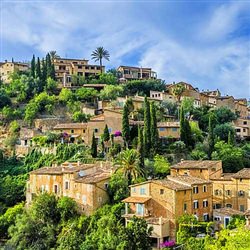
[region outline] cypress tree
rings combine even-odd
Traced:
[[[234,145],[235,140],[234,135],[230,130],[228,133],[228,144]]]
[[[55,69],[54,63],[52,61],[51,66],[51,78],[54,80],[56,80]]]
[[[122,133],[123,139],[127,148],[128,148],[130,138],[130,134],[129,119],[129,108],[127,104],[127,102],[126,102],[123,108],[122,121]]]
[[[208,143],[209,147],[208,154],[209,159],[211,159],[211,157],[214,147],[214,142],[215,140],[213,131],[214,127],[213,120],[213,115],[214,114],[210,113],[209,118],[208,134]]]
[[[46,63],[44,59],[44,57],[42,60],[42,64],[41,77],[43,84],[44,86],[46,81],[47,76],[47,72]]]
[[[141,127],[139,125],[138,128],[138,140],[137,149],[139,153],[140,157],[139,158],[140,163],[140,167],[143,167],[144,165],[144,153],[143,138],[143,131]]]
[[[93,131],[92,139],[91,150],[91,154],[93,158],[96,158],[97,156],[97,145],[94,133]]]
[[[51,58],[49,52],[46,56],[46,79],[50,77],[51,77],[52,71]]]
[[[106,123],[104,130],[103,136],[103,140],[104,142],[108,142],[110,138],[110,136],[107,124]]]
[[[181,106],[180,109],[179,113],[180,121],[180,136],[181,142],[182,140],[185,144],[186,139],[185,124],[185,119],[184,115],[183,106]]]
[[[151,122],[151,143],[153,157],[156,153],[159,139],[159,136],[157,126],[156,109],[154,102],[152,102],[150,106],[150,110]]]
[[[36,77],[38,77],[41,81],[41,66],[39,57],[37,58],[36,69]]]
[[[149,155],[150,154],[151,144],[151,134],[150,132],[151,128],[150,123],[151,125],[150,114],[150,105],[148,100],[146,96],[144,99],[144,130],[143,134],[144,140],[144,153],[145,155]]]
[[[35,59],[35,55],[33,55],[31,62],[31,76],[35,78],[35,72],[36,64]]]

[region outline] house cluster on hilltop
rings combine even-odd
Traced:
[[[238,172],[233,174],[223,173],[221,161],[191,161],[185,160],[171,167],[171,173],[164,179],[151,179],[145,182],[135,184],[130,186],[130,196],[123,200],[125,204],[125,210],[123,215],[127,225],[133,216],[144,218],[149,226],[153,226],[153,231],[151,236],[153,246],[159,249],[161,243],[171,239],[175,239],[178,228],[178,218],[185,214],[193,215],[200,221],[215,221],[217,230],[228,224],[232,215],[244,215],[248,218],[250,207],[249,193],[250,187],[250,169],[243,169]],[[27,187],[27,202],[29,205],[37,194],[45,192],[53,193],[58,196],[67,196],[73,198],[79,206],[79,210],[83,213],[89,215],[109,200],[107,189],[113,169],[112,164],[108,162],[101,162],[93,164],[86,164],[65,162],[59,166],[45,167],[31,172]]]

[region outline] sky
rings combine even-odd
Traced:
[[[0,5],[0,61],[9,60],[13,57],[15,61],[29,61],[33,54],[42,58],[48,51],[56,50],[60,57],[89,59],[91,64],[91,52],[97,47],[102,46],[110,52],[110,61],[104,61],[106,69],[126,65],[144,67],[150,67],[157,72],[159,78],[167,83],[185,81],[202,90],[212,89],[219,89],[223,95],[232,95],[238,98],[243,97],[250,99],[250,1],[221,1],[217,0],[204,1],[200,0],[172,1],[142,1],[138,0],[110,1],[77,1],[63,0],[59,1],[25,0],[21,1],[1,0]]]

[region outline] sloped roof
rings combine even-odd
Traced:
[[[181,175],[179,176],[168,176],[167,178],[172,181],[186,185],[205,184],[209,184],[213,182],[207,180],[191,176],[187,175]]]
[[[214,161],[210,160],[198,161],[188,160],[184,160],[172,166],[171,167],[171,168],[176,169],[206,169],[214,167],[217,164],[222,161]]]
[[[238,210],[236,210],[231,208],[223,207],[225,208],[215,209],[212,211],[215,213],[219,213],[227,216],[238,215],[244,215],[244,213]]]
[[[61,123],[63,124],[58,124],[53,128],[56,129],[74,129],[81,128],[79,129],[84,128],[88,127],[87,126],[87,123]]]
[[[242,178],[243,179],[250,179],[250,168],[243,168],[243,169],[234,174],[232,177],[236,179]]]
[[[82,177],[78,176],[75,180],[75,182],[86,183],[90,184],[94,183],[98,183],[99,182],[110,178],[111,176],[111,171],[101,169],[91,174],[89,174],[85,176]]]
[[[130,203],[145,203],[151,199],[151,197],[137,197],[131,196],[125,199],[121,201],[123,202]]]
[[[151,182],[156,184],[161,185],[170,189],[178,191],[176,190],[187,190],[192,188],[189,185],[185,184],[181,184],[171,180],[167,179],[162,179],[164,180],[152,180]]]

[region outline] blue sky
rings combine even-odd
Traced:
[[[146,67],[152,67],[166,83],[185,81],[201,89],[214,89],[219,88],[223,94],[233,95],[237,97],[250,98],[250,1],[244,1],[144,1],[30,1],[10,1],[2,0],[1,5],[1,20],[0,24],[1,42],[0,61],[13,58],[21,61],[30,60],[33,54],[41,57],[50,50],[56,50],[61,57],[90,59],[91,51],[100,46],[104,46],[111,53],[110,62],[105,62],[106,68],[116,67],[120,65],[130,65]]]

